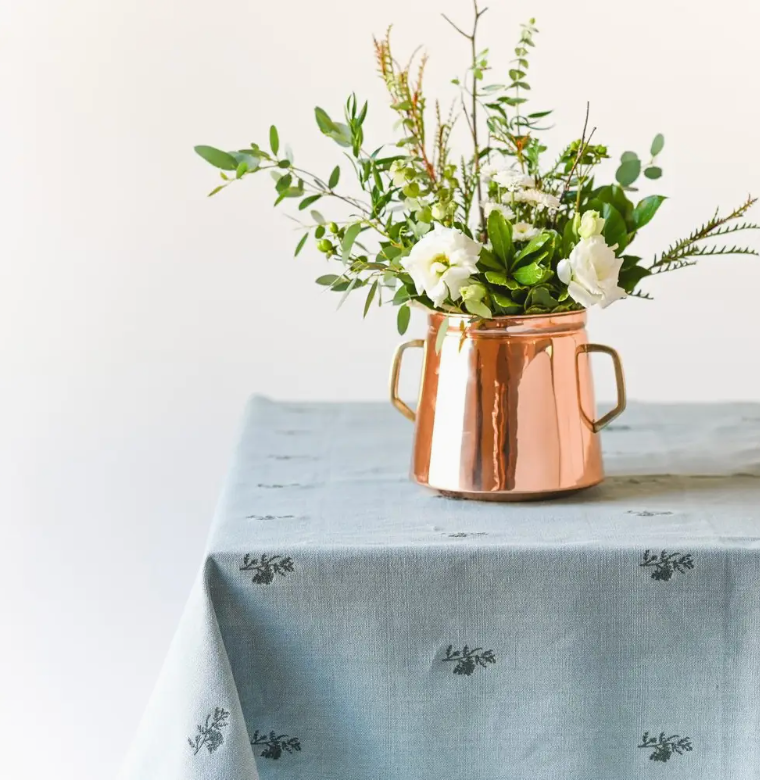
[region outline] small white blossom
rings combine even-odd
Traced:
[[[496,172],[492,178],[499,186],[504,188],[511,192],[515,192],[522,188],[531,188],[535,187],[535,178],[516,169],[508,169]]]
[[[523,222],[517,222],[512,227],[512,235],[513,241],[525,242],[530,240],[538,234],[539,230],[529,223]]]
[[[594,235],[588,238],[582,238],[572,251],[569,257],[560,261],[557,268],[557,274],[560,280],[567,285],[570,296],[577,302],[588,309],[598,303],[603,309],[620,298],[626,297],[625,291],[618,286],[618,279],[623,260],[615,256],[614,248],[608,246],[601,235]]]
[[[560,205],[559,199],[549,193],[544,192],[534,188],[514,192],[514,201],[532,204],[539,209],[546,209],[550,211],[556,211]]]
[[[484,211],[486,218],[494,211],[498,211],[507,221],[511,221],[515,215],[513,210],[507,206],[496,203],[489,202],[484,204]]]
[[[480,171],[481,180],[482,179],[487,182],[493,179],[496,174],[502,171],[508,170],[512,170],[512,165],[505,156],[499,156],[492,162],[488,162],[481,166]]]
[[[466,285],[471,276],[477,273],[477,264],[482,245],[456,229],[438,225],[413,246],[408,256],[402,259],[402,264],[413,280],[418,294],[426,293],[436,307],[440,307],[448,296],[454,301],[460,297],[462,287]]]

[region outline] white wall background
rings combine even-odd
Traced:
[[[336,114],[351,89],[371,99],[368,135],[380,140],[392,125],[372,59],[371,38],[393,20],[400,54],[425,41],[431,54],[427,91],[449,93],[448,81],[466,62],[464,43],[437,15],[442,10],[466,24],[471,9],[465,0],[333,0],[329,3],[241,0],[6,0],[0,7],[0,134],[3,166],[0,193],[0,501],[4,628],[0,654],[0,732],[7,737],[0,759],[3,777],[97,780],[113,775],[146,702],[197,566],[244,400],[253,391],[283,398],[384,398],[389,357],[397,339],[390,309],[361,322],[358,299],[334,314],[335,298],[313,287],[325,261],[307,252],[295,262],[290,254],[298,236],[283,215],[271,212],[271,185],[253,179],[207,201],[216,174],[191,151],[197,142],[232,148],[265,138],[272,120],[303,162],[325,174],[340,160],[338,149],[316,131],[311,110],[316,103]],[[653,252],[709,216],[716,205],[732,206],[760,186],[757,89],[760,5],[742,0],[644,0],[606,5],[588,0],[495,0],[483,24],[497,66],[506,64],[521,20],[535,14],[542,29],[531,75],[538,106],[555,107],[563,135],[577,135],[589,99],[598,136],[616,155],[629,148],[645,152],[655,131],[666,134],[661,191],[671,197],[639,247]],[[651,284],[656,303],[627,301],[592,319],[592,335],[622,351],[634,399],[760,399],[757,336],[760,260],[716,259]],[[599,376],[600,396],[612,395],[611,377]]]

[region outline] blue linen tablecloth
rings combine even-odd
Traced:
[[[287,404],[254,398],[248,408],[242,435],[216,516],[203,566],[122,775],[125,780],[610,780],[751,780],[760,776],[760,405],[634,406],[603,435],[608,481],[592,490],[549,503],[495,504],[444,499],[407,481],[413,427],[389,406],[379,404]]]

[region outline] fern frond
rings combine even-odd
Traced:
[[[734,225],[730,223],[741,218],[756,203],[757,198],[749,196],[743,203],[727,215],[721,217],[717,209],[713,217],[686,237],[675,242],[653,262],[649,269],[652,274],[665,273],[695,264],[695,260],[687,260],[687,258],[695,258],[724,255],[759,255],[758,251],[751,247],[729,246],[699,246],[698,242],[716,238],[745,230],[760,229],[760,224],[745,222]]]

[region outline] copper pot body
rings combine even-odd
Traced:
[[[429,312],[426,338],[403,343],[395,353],[391,377],[391,401],[401,412],[415,423],[415,430],[411,476],[418,483],[448,495],[485,500],[526,500],[556,496],[598,484],[604,477],[599,431],[625,409],[625,386],[619,357],[612,348],[587,342],[585,311],[547,315],[526,315],[477,320],[464,316]],[[612,358],[617,380],[618,402],[613,410],[597,420],[589,354],[601,351]],[[403,353],[412,346],[425,350],[417,409],[413,411],[398,396],[399,375]]]

